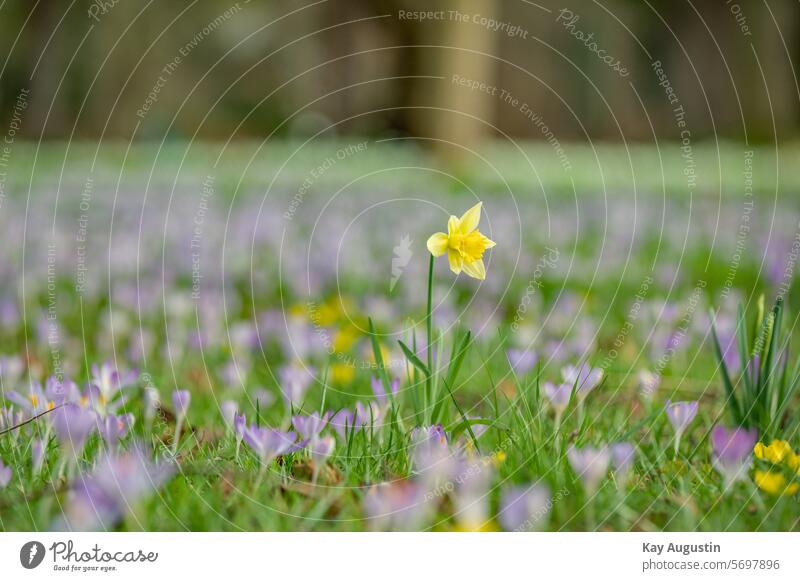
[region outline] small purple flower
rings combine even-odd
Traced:
[[[524,376],[534,368],[538,360],[538,356],[536,352],[528,350],[509,348],[506,353],[509,363],[517,376]]]
[[[623,487],[627,481],[631,469],[635,461],[636,449],[632,444],[625,442],[621,442],[610,445],[611,458],[611,462],[618,485],[618,486]]]
[[[542,528],[544,521],[552,506],[549,489],[545,485],[533,484],[529,486],[514,486],[504,491],[501,501],[498,517],[503,529],[514,532],[536,530]]]
[[[313,458],[318,462],[324,464],[333,452],[335,448],[335,439],[331,436],[326,436],[324,437],[312,440],[309,446],[309,450]]]
[[[382,413],[379,405],[373,401],[367,404],[357,401],[355,407],[355,412],[348,409],[342,409],[335,413],[330,419],[329,424],[339,435],[342,439],[346,439],[346,434],[350,432],[379,427],[382,417]]]
[[[582,448],[578,448],[574,446],[570,446],[567,453],[568,460],[572,468],[582,480],[584,486],[590,495],[595,492],[600,482],[605,476],[607,472],[611,458],[610,453],[607,447],[594,448],[589,446]]]
[[[54,528],[61,530],[86,531],[91,530],[107,530],[113,527],[138,501],[151,494],[169,480],[174,472],[173,465],[153,462],[144,446],[136,445],[132,450],[120,455],[103,454],[92,472],[87,476],[75,479],[74,487],[68,497],[67,507],[62,518],[54,524]]]
[[[681,438],[685,430],[696,416],[698,409],[698,401],[688,402],[672,402],[667,399],[666,408],[666,413],[669,420],[675,431],[675,443],[674,447],[676,454],[679,448]]]
[[[179,422],[182,422],[188,411],[191,400],[191,393],[187,390],[174,390],[172,394],[172,402],[176,417],[179,418]]]
[[[353,412],[349,409],[343,408],[334,414],[329,422],[329,424],[343,440],[346,440],[347,433],[354,431],[354,422],[355,420]]]
[[[317,438],[328,422],[327,413],[321,417],[317,411],[312,414],[307,416],[297,415],[292,417],[292,424],[295,430],[304,438],[312,440]]]
[[[115,450],[120,439],[125,436],[134,422],[134,417],[131,413],[120,416],[110,414],[103,418],[98,418],[98,430],[103,439],[105,440],[110,449]]]
[[[32,461],[32,472],[34,475],[38,475],[42,468],[44,462],[46,450],[46,441],[42,439],[34,439],[31,445]]]
[[[544,394],[555,412],[558,419],[563,414],[569,402],[574,384],[568,383],[563,383],[556,385],[550,382],[544,382],[542,386]]]
[[[756,430],[747,430],[743,428],[728,428],[718,425],[712,430],[711,437],[713,461],[713,467],[724,477],[726,488],[738,480],[744,477],[752,462],[752,454],[754,446],[758,439],[758,434]]]
[[[591,368],[586,364],[582,364],[579,368],[570,364],[561,370],[563,381],[572,386],[576,386],[576,396],[581,403],[590,392],[600,384],[603,378],[604,373],[601,368]]]
[[[254,452],[259,458],[264,467],[276,458],[285,454],[296,450],[296,444],[297,434],[293,432],[286,432],[275,429],[263,427],[259,427],[254,424],[246,428],[243,434],[243,438],[245,442]]]
[[[69,403],[57,408],[52,415],[52,425],[58,438],[68,457],[76,460],[82,451],[87,439],[97,426],[97,415],[91,410]]]
[[[12,476],[12,469],[3,463],[2,459],[0,459],[0,490],[4,489],[10,483]]]
[[[244,414],[239,414],[237,413],[234,417],[233,425],[233,429],[236,436],[237,440],[241,440],[243,438],[246,427],[246,418]]]
[[[380,378],[373,376],[371,378],[371,388],[378,402],[382,406],[387,406],[389,398],[387,393]],[[400,383],[399,379],[394,378],[390,382],[390,388],[392,397],[396,396],[398,392]]]
[[[431,486],[435,486],[446,480],[450,479],[454,468],[454,456],[448,444],[447,436],[442,425],[438,424],[432,426],[415,428],[411,433],[411,451],[412,465],[416,474],[421,476],[423,480]]]
[[[112,402],[117,394],[134,383],[137,378],[137,374],[133,372],[122,374],[109,362],[104,362],[102,365],[92,364],[92,376],[89,387],[89,392],[92,396],[92,404],[99,413],[104,414],[107,409],[113,410],[117,408]]]
[[[357,401],[355,407],[355,424],[359,429],[376,427],[380,426],[380,422],[382,418],[381,410],[380,409],[376,402],[370,402],[366,405],[360,401]]]

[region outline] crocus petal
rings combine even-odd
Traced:
[[[481,258],[472,262],[463,261],[463,271],[469,276],[480,280],[484,280],[486,276],[485,266]]]
[[[429,237],[427,241],[427,247],[429,251],[434,257],[438,257],[444,254],[447,250],[448,242],[448,237],[446,233],[438,232]]]
[[[460,219],[460,230],[461,234],[466,235],[468,234],[477,228],[480,221],[482,202],[479,202],[464,213]]]
[[[448,251],[448,258],[451,271],[455,274],[460,274],[463,264],[463,260],[459,252],[450,248]]]

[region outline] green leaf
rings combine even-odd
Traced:
[[[719,364],[720,369],[727,398],[726,403],[731,410],[734,417],[734,421],[741,426],[743,422],[742,411],[731,380],[730,375],[725,362],[720,343],[716,330],[713,311],[711,312],[712,328],[711,326],[715,350]]]
[[[431,374],[428,368],[418,357],[418,356],[411,351],[402,340],[398,340],[400,347],[407,359],[414,367],[418,369],[427,377]]]

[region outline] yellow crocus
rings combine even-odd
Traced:
[[[767,460],[774,464],[780,464],[786,459],[792,456],[793,452],[790,445],[787,441],[774,439],[767,447],[759,441],[754,448],[754,454],[758,459]]]
[[[796,493],[800,490],[800,484],[795,482],[787,485],[787,481],[784,475],[776,472],[768,471],[756,470],[754,474],[754,480],[758,487],[769,494],[774,496],[781,495],[792,495]]]
[[[485,280],[486,272],[482,257],[486,249],[494,247],[496,243],[477,230],[480,219],[482,203],[480,202],[464,213],[461,217],[451,216],[448,221],[448,231],[435,233],[427,240],[427,248],[435,258],[447,253],[451,271],[456,274],[463,272],[472,277],[481,280]]]

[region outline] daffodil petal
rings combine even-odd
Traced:
[[[484,245],[486,249],[492,248],[492,247],[496,246],[496,242],[487,238],[486,238],[484,242]]]
[[[446,252],[448,244],[448,237],[445,233],[439,232],[429,237],[427,241],[427,247],[429,251],[434,257],[438,257],[442,255]]]
[[[467,235],[478,227],[481,215],[482,202],[479,202],[464,213],[459,220],[461,233]]]
[[[468,262],[464,261],[462,267],[463,271],[469,276],[480,280],[484,280],[486,276],[485,266],[481,258],[472,262]]]
[[[451,271],[455,274],[460,274],[463,264],[463,260],[459,252],[452,249],[448,249],[448,258]]]
[[[452,236],[461,232],[461,224],[459,218],[453,215],[451,215],[448,221],[448,237],[452,237]]]

